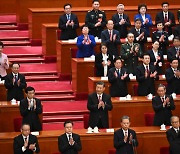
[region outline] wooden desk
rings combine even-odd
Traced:
[[[57,68],[58,74],[59,72],[61,76],[69,77],[70,76],[72,71],[71,68],[71,59],[70,48],[77,48],[76,43],[77,42],[70,43],[67,41],[56,41],[56,45],[57,59]],[[100,43],[97,43],[95,47],[95,49],[94,47],[96,53],[100,52]]]
[[[46,57],[51,56],[52,58],[52,56],[56,57],[56,40],[58,40],[56,32],[57,29],[58,31],[58,23],[50,23],[48,24],[42,24],[42,47],[43,55]],[[80,27],[77,30],[77,32],[78,36],[82,34],[81,29]],[[82,26],[83,24],[84,23],[80,23],[80,26]]]
[[[64,13],[64,9],[62,8],[29,8],[28,11],[28,15],[29,31],[29,35],[30,39],[40,39],[42,38],[41,27],[43,23],[57,23],[59,20],[59,16],[63,14]],[[80,23],[84,23],[85,21],[85,17],[87,12],[93,8],[91,7],[73,7],[72,10],[72,12],[76,14]],[[117,7],[110,5],[113,7],[108,6],[104,6],[100,8],[100,9],[105,11],[107,18],[107,19],[111,19],[112,17],[116,12]],[[126,14],[128,14],[133,24],[134,15],[137,14],[137,4],[134,6],[126,6],[125,9]],[[151,14],[153,22],[155,19],[155,15],[162,9],[160,5],[152,5],[148,6],[148,13]],[[169,10],[175,14],[177,14],[179,7],[178,5],[170,5]]]
[[[4,102],[0,102],[0,132],[13,132],[14,130],[14,124],[13,122],[15,118],[21,117],[19,107],[16,103],[16,105],[11,105],[11,103],[6,101],[2,101]],[[43,114],[39,115],[39,117],[42,124],[42,115]]]
[[[5,87],[4,84],[0,84],[0,101],[6,101],[7,99],[7,92]]]
[[[160,132],[159,127],[131,127],[136,131],[139,144],[137,150],[138,154],[158,154],[160,150],[160,147],[164,146],[168,146],[168,143],[166,138],[165,131],[161,131]],[[96,134],[87,134],[86,131],[88,131],[83,129],[81,130],[74,130],[74,132],[80,134],[81,138],[82,146],[82,150],[79,154],[108,154],[108,150],[113,148],[113,133],[106,133],[105,130],[100,130],[100,133]],[[38,140],[40,148],[40,154],[51,154],[55,152],[58,152],[58,136],[64,133],[63,131],[42,131],[38,137]],[[0,133],[0,153],[5,154],[13,154],[13,138],[18,135],[20,134],[18,133],[13,132],[11,133]]]
[[[105,84],[105,93],[109,94],[109,90],[110,84],[108,81],[109,80],[104,80],[104,79],[102,80],[101,77],[89,77],[88,80],[88,92],[89,94],[95,91],[96,83],[96,82],[100,81],[103,81]],[[135,87],[133,86],[138,84],[138,82],[134,79],[132,79],[132,81],[131,79],[129,83],[128,81],[128,90],[129,94],[133,96],[135,95],[133,87]],[[158,81],[155,81],[155,89],[157,89],[157,88],[160,83],[162,84],[166,84],[166,81],[161,75]]]
[[[148,100],[145,96],[134,96],[133,95],[132,100],[119,100],[119,96],[118,98],[114,97],[112,98],[113,110],[108,113],[110,114],[109,119],[110,125],[113,127],[118,127],[120,124],[120,119],[123,115],[127,115],[130,116],[131,120],[131,126],[135,127],[144,126],[145,126],[144,113],[152,113],[154,112],[152,106],[152,100]],[[174,100],[176,107],[177,108],[173,111],[173,115],[175,115],[180,116],[180,96],[179,96]]]

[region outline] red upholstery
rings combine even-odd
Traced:
[[[16,132],[20,132],[20,131],[22,124],[22,117],[17,117],[19,118],[15,118],[14,121],[14,131]]]
[[[133,87],[134,92],[134,96],[138,96],[138,84],[135,84]]]
[[[78,49],[79,48],[70,48],[71,58],[76,58],[77,53]]]
[[[59,40],[60,40],[61,30],[57,29],[59,30],[56,30],[56,39]]]
[[[146,126],[152,126],[153,124],[154,117],[154,113],[144,113],[145,123]]]
[[[89,123],[89,114],[84,114],[83,117],[84,127],[86,130],[89,126],[88,121]]]
[[[116,150],[114,149],[110,149],[108,153],[109,154],[115,154],[116,152]]]
[[[169,147],[161,147],[160,150],[160,154],[170,154],[169,149]]]

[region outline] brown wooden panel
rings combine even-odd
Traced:
[[[164,146],[168,146],[168,143],[166,138],[165,131],[161,131],[160,132],[159,127],[131,127],[137,132],[137,136],[139,143],[139,147],[138,145],[137,152],[140,154],[158,154],[160,150],[160,147]],[[81,138],[82,146],[82,150],[79,154],[101,154],[99,153],[108,154],[108,149],[113,149],[113,133],[106,133],[105,130],[100,130],[100,133],[96,134],[86,134],[86,130],[82,129],[84,130],[78,129],[80,130],[74,130],[74,132],[80,134]],[[64,133],[62,129],[61,131],[42,131],[38,137],[38,141],[40,146],[40,154],[50,154],[56,152],[58,152],[58,145],[57,141],[58,136]],[[5,153],[12,154],[13,152],[13,138],[19,134],[17,133],[12,132],[14,133],[0,133],[0,153]]]
[[[6,101],[7,99],[7,94],[6,89],[4,85],[5,84],[0,84],[0,101]]]
[[[30,8],[28,11],[29,32],[29,37],[32,39],[40,39],[42,38],[41,34],[41,25],[44,23],[57,23],[59,19],[59,16],[63,14],[64,12],[65,11],[61,8]],[[84,23],[85,21],[85,16],[87,12],[87,11],[93,9],[90,7],[73,7],[73,12],[78,16],[79,22]],[[103,10],[104,10],[107,16],[107,19],[111,19],[113,14],[117,13],[116,12],[116,6],[110,7],[105,6],[100,8]],[[129,15],[130,19],[132,22],[133,24],[134,15],[137,14],[137,6],[127,6],[126,9],[126,13]],[[152,17],[152,20],[155,20],[155,16],[157,12],[161,10],[161,6],[157,5],[153,5],[148,7],[148,13],[150,13]],[[179,7],[178,5],[171,5],[169,10],[176,14]]]
[[[16,10],[16,8],[14,7],[16,3],[16,0],[1,0],[0,11],[0,13],[5,14],[15,14]]]

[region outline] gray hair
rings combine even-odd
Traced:
[[[124,119],[128,119],[130,122],[130,117],[126,115],[125,115],[121,117],[121,123]]]
[[[124,9],[124,5],[122,4],[118,4],[117,7],[121,7],[121,5]]]
[[[171,121],[175,118],[178,118],[179,121],[179,117],[177,116],[173,116],[170,118],[171,123],[173,122]]]

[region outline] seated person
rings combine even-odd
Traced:
[[[88,35],[89,31],[88,27],[85,24],[82,28],[82,35],[78,36],[77,43],[78,50],[77,52],[77,56],[75,57],[80,58],[89,57],[93,55],[94,55],[94,48],[96,44],[95,39],[93,35]]]
[[[82,148],[81,143],[80,136],[77,134],[73,133],[73,122],[71,121],[65,121],[64,123],[64,127],[65,133],[58,137],[58,145],[59,151],[63,154],[78,154],[78,151],[81,151]]]
[[[108,20],[106,27],[107,25],[107,29],[103,31],[102,30],[101,37],[101,41],[102,43],[106,43],[108,50],[109,54],[110,54],[114,57],[119,55],[118,48],[119,43],[120,45],[120,36],[119,31],[118,31],[114,29],[113,30],[114,25],[112,20]]]
[[[134,154],[135,150],[134,152],[135,147],[139,146],[138,145],[138,141],[136,136],[136,132],[128,127],[130,127],[130,118],[127,116],[123,116],[121,119],[121,128],[115,131],[114,134],[114,146],[116,150],[116,154]]]
[[[61,40],[67,40],[76,38],[77,36],[76,30],[79,26],[79,24],[77,16],[75,14],[71,13],[72,5],[70,4],[65,4],[64,7],[64,13],[61,17],[60,15],[59,22],[59,26],[58,24],[59,29],[61,29],[60,41]]]
[[[117,12],[116,14],[112,16],[112,18],[114,25],[114,29],[118,30],[120,35],[120,38],[126,38],[128,33],[128,27],[132,26],[131,25],[129,18],[127,14],[124,14],[124,5],[122,4],[118,4],[117,8]]]
[[[120,57],[116,57],[114,60],[114,63],[115,67],[111,68],[108,72],[108,80],[110,83],[111,84],[110,89],[110,93],[111,97],[126,97],[124,96],[128,95],[127,82],[130,81],[129,74],[128,75],[128,70],[126,68],[122,67],[122,59]]]
[[[175,17],[173,13],[169,11],[169,4],[168,2],[164,2],[160,5],[162,6],[162,11],[161,11],[156,14],[155,20],[156,24],[158,21],[162,21],[164,25],[164,30],[168,32],[168,35],[171,35],[172,33],[172,27],[175,26]]]
[[[93,93],[88,96],[88,100],[87,107],[90,112],[89,122],[89,126],[92,128],[96,127],[97,126],[99,128],[109,128],[109,124],[108,111],[111,111],[113,107],[112,106],[111,97],[108,95],[104,93],[105,87],[105,86],[104,82],[97,82],[96,85],[96,92]]]
[[[134,34],[130,33],[128,33],[127,38],[127,43],[122,44],[121,49],[121,57],[124,61],[124,67],[129,71],[127,72],[131,73],[135,75],[136,74],[136,70],[138,63],[141,59],[143,54],[142,53],[140,45],[138,43],[134,43]]]
[[[138,10],[139,14],[135,15],[134,20],[134,21],[139,18],[140,19],[141,19],[142,26],[140,26],[146,30],[147,37],[148,36],[150,35],[149,27],[153,26],[152,25],[152,19],[150,15],[146,13],[147,9],[147,6],[145,4],[141,4],[138,6]]]
[[[42,125],[39,118],[39,114],[42,114],[42,108],[41,101],[39,99],[35,98],[35,90],[34,88],[29,86],[29,87],[26,88],[25,91],[27,97],[20,101],[20,107],[19,105],[21,115],[23,118],[22,123],[25,123],[30,125],[31,131],[41,131],[42,129]]]
[[[140,27],[142,26],[141,19],[139,18],[138,17],[135,21],[135,27],[131,28],[131,30],[129,32],[134,34],[134,39],[135,37],[134,42],[135,43],[139,43],[141,47],[141,49],[144,53],[145,52],[144,45],[147,41],[147,37],[146,30]]]
[[[169,94],[169,95],[173,93],[180,94],[180,70],[178,67],[178,61],[175,57],[173,60],[172,58],[171,64],[170,62],[171,67],[167,69],[165,73],[167,84],[167,94]]]
[[[156,126],[161,126],[163,124],[170,126],[171,125],[170,120],[170,119],[172,115],[172,110],[176,109],[175,108],[174,101],[172,97],[172,96],[164,94],[166,93],[166,87],[164,85],[160,84],[158,87],[157,92],[158,96],[155,96],[152,100],[152,105],[155,113],[153,125]]]
[[[152,33],[152,42],[158,41],[159,43],[159,51],[160,49],[163,53],[163,55],[167,55],[167,46],[169,45],[168,40],[168,33],[165,31],[163,29],[164,26],[162,21],[158,21],[157,24],[157,30]]]
[[[176,36],[176,37],[173,38],[173,48],[172,46],[169,50],[168,48],[167,54],[167,58],[170,63],[172,60],[172,59],[177,58],[180,64],[180,38]]]
[[[155,93],[155,85],[154,80],[158,80],[159,79],[159,75],[158,77],[157,72],[154,66],[152,65],[150,65],[150,55],[146,53],[143,56],[143,64],[138,66],[137,67],[136,75],[136,79],[138,83],[138,95],[141,96],[146,96],[151,93],[152,94],[154,95]]]
[[[152,46],[152,50],[147,51],[147,52],[150,56],[150,65],[154,65],[158,74],[158,75],[163,74],[162,65],[163,67],[164,61],[163,55],[162,51],[159,50],[159,43],[160,42],[157,41],[153,42]]]
[[[167,140],[168,140],[170,146],[169,150],[170,154],[179,154],[180,152],[180,128],[179,117],[177,116],[172,116],[171,118],[171,122],[172,128],[170,128],[170,129],[166,131]]]
[[[30,126],[27,124],[23,124],[21,129],[21,133],[23,133],[19,135],[14,138],[13,148],[14,150],[14,154],[33,154],[34,152],[39,154],[40,150],[38,142],[37,137],[31,134],[30,131]]]
[[[103,76],[107,76],[108,71],[113,65],[113,60],[112,56],[108,53],[106,44],[102,43],[101,46],[101,52],[95,55],[95,62],[96,72],[96,76],[100,76],[99,77]]]
[[[180,39],[180,9],[178,12],[178,18],[179,24],[175,26],[177,27],[174,28],[174,33],[173,31],[174,37],[178,36]]]
[[[6,54],[2,53],[3,51],[4,46],[3,42],[0,41],[0,79],[3,80],[4,80],[6,75],[7,75],[6,71],[9,67],[9,65],[8,58]]]
[[[7,90],[7,101],[12,101],[10,100],[15,99],[17,101],[19,101],[23,99],[24,97],[24,91],[23,91],[26,87],[27,86],[26,82],[25,77],[24,75],[19,73],[20,65],[19,63],[14,62],[12,65],[12,72],[10,74],[6,75],[5,80],[5,84],[4,84]]]

